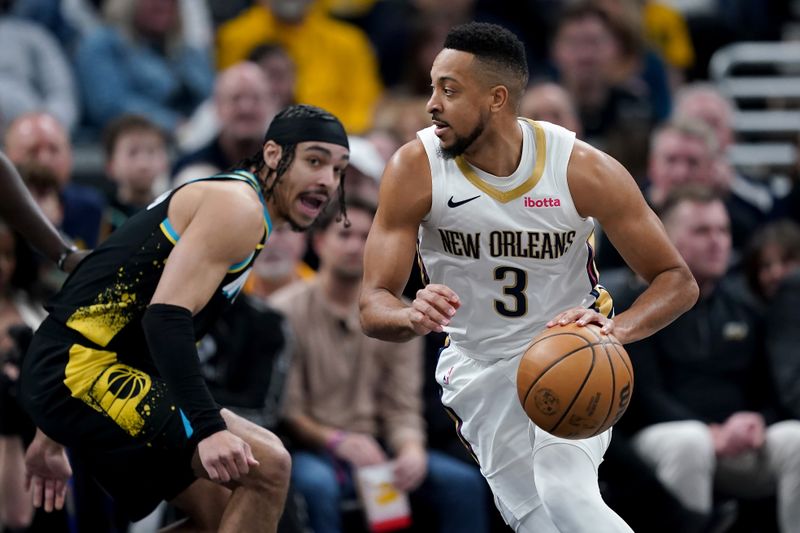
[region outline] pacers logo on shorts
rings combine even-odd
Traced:
[[[143,428],[145,421],[137,409],[141,401],[151,389],[151,380],[150,376],[134,368],[121,364],[113,364],[101,373],[89,391],[89,396],[100,409],[106,413],[123,429],[132,436],[136,436]]]

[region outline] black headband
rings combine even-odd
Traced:
[[[313,141],[325,142],[339,145],[349,149],[349,145],[347,135],[341,123],[337,120],[314,117],[289,117],[273,119],[265,136],[265,141],[272,140],[282,145],[295,144],[302,142]]]

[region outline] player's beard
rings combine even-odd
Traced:
[[[438,150],[440,155],[445,159],[452,159],[463,154],[484,131],[484,122],[481,120],[469,134],[465,136],[460,136],[456,135],[453,145],[448,148],[446,148],[440,145]]]

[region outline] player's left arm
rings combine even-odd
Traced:
[[[224,483],[246,474],[256,462],[249,444],[226,429],[227,425],[203,378],[195,344],[195,333],[192,317],[204,307],[216,291],[231,265],[243,260],[252,252],[264,232],[262,208],[254,193],[247,185],[206,183],[187,186],[176,193],[169,208],[169,218],[180,237],[169,256],[155,292],[142,319],[142,325],[150,352],[157,368],[191,425],[188,435],[197,443],[196,455],[209,479]]]
[[[622,343],[634,342],[653,334],[670,323],[694,305],[698,296],[698,287],[689,269],[669,239],[660,220],[646,203],[634,180],[621,164],[611,157],[581,141],[576,141],[568,167],[568,183],[577,210],[582,216],[595,218],[631,269],[648,282],[649,286],[629,308],[615,317],[613,323],[606,325]]]

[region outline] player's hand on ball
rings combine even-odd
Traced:
[[[411,327],[417,335],[424,335],[433,331],[442,332],[444,326],[449,325],[450,321],[455,314],[460,305],[460,300],[453,290],[444,285],[436,284],[430,284],[419,290],[409,310],[409,318]]]
[[[613,334],[614,328],[614,321],[592,309],[577,307],[566,310],[559,314],[547,323],[547,327],[563,326],[571,323],[575,323],[581,326],[589,324],[595,324],[600,326],[602,334],[608,335]]]
[[[225,430],[213,434],[201,441],[196,448],[202,465],[211,481],[222,483],[226,483],[232,480],[237,480],[248,473],[251,466],[255,466],[259,464],[253,455],[249,444],[229,431]]]
[[[25,453],[26,476],[26,490],[31,490],[34,508],[43,508],[47,512],[63,509],[67,488],[67,483],[72,474],[71,468],[64,447],[48,438],[37,428],[37,434]]]

